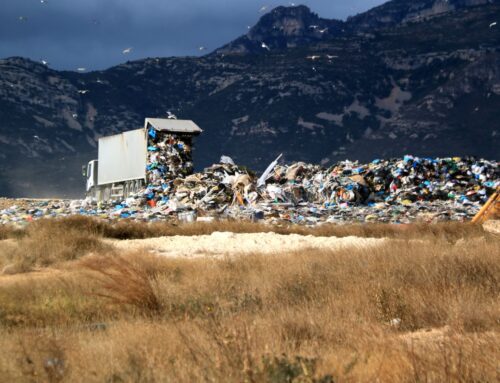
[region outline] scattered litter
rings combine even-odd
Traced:
[[[209,222],[219,219],[237,219],[263,222],[272,224],[289,223],[304,225],[317,225],[327,223],[371,222],[406,223],[418,221],[432,222],[449,220],[460,221],[470,220],[500,185],[500,168],[498,162],[472,158],[421,158],[408,155],[401,159],[375,160],[366,164],[346,160],[339,162],[328,168],[304,163],[280,164],[280,155],[258,179],[252,171],[234,164],[230,157],[222,156],[221,162],[194,174],[190,139],[152,130],[149,133],[147,170],[149,182],[142,190],[122,201],[99,202],[89,198],[84,200],[26,201],[22,204],[6,207],[0,198],[0,224],[15,223],[22,225],[40,218],[66,216],[74,214],[93,216],[110,220],[127,218],[142,221],[167,220],[189,222]]]

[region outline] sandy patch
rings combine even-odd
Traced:
[[[323,249],[331,250],[369,248],[381,245],[388,239],[348,237],[343,238],[306,236],[294,234],[284,235],[273,233],[242,233],[216,232],[210,235],[192,236],[175,236],[136,240],[112,240],[106,241],[119,249],[126,250],[137,250],[141,249],[152,251],[158,254],[170,257],[182,257],[193,258],[209,256],[214,257],[224,257],[230,255],[244,255],[253,253],[268,254],[281,254],[308,249]]]
[[[429,343],[442,341],[451,334],[451,330],[449,326],[444,326],[446,327],[424,329],[412,332],[406,333],[401,335],[401,339],[410,344],[421,343]]]
[[[500,219],[498,220],[490,220],[484,223],[483,226],[484,230],[493,234],[500,235]]]

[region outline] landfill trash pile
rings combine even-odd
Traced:
[[[383,202],[407,205],[420,201],[441,201],[452,200],[466,204],[474,202],[484,202],[495,190],[500,179],[498,163],[481,160],[454,158],[435,159],[406,156],[401,160],[375,160],[368,164],[348,161],[340,162],[325,170],[318,166],[299,163],[288,166],[277,166],[266,182],[267,197],[295,203],[308,201],[326,205],[361,204]]]
[[[151,183],[142,191],[133,197],[129,198],[122,204],[117,206],[120,211],[122,207],[139,206],[150,206],[154,213],[158,212],[162,215],[168,215],[174,212],[190,210],[220,210],[232,205],[239,191],[245,195],[250,200],[249,190],[252,185],[252,178],[237,166],[229,163],[224,164],[220,163],[207,168],[203,173],[192,174],[172,179],[163,179],[158,182]],[[257,198],[257,194],[254,192],[253,198]]]
[[[208,221],[216,219],[239,219],[262,220],[271,223],[317,224],[326,223],[371,222],[407,223],[417,221],[470,220],[500,185],[500,168],[498,162],[467,158],[420,158],[406,155],[403,159],[375,160],[367,164],[348,161],[339,162],[328,168],[299,162],[287,165],[274,161],[258,179],[253,172],[234,164],[231,158],[223,156],[220,162],[199,173],[192,173],[192,165],[190,143],[165,134],[150,137],[148,153],[148,185],[142,191],[122,201],[98,202],[92,200],[32,202],[29,206],[0,208],[0,223],[16,222],[21,223],[42,217],[81,214],[110,219],[127,218],[146,221],[166,220],[197,221]]]
[[[163,132],[150,128],[148,131],[148,152],[146,169],[148,173],[149,184],[153,187],[163,187],[166,181],[177,179],[193,173],[192,149],[192,138],[188,136],[175,135]]]

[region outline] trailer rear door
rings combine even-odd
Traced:
[[[144,129],[139,129],[99,139],[99,147],[98,151],[99,159],[98,184],[101,185],[139,179],[145,179],[146,173],[147,147],[147,137]]]

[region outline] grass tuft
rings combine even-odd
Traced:
[[[95,293],[99,296],[109,299],[114,303],[120,305],[129,305],[136,308],[145,315],[150,316],[154,316],[161,312],[162,306],[155,289],[155,275],[145,262],[134,262],[121,256],[98,256],[90,257],[82,261],[83,266],[94,273],[94,276],[100,285],[102,292]]]
[[[0,263],[3,267],[3,274],[11,274],[30,271],[35,269],[49,266],[63,262],[74,260],[89,253],[109,250],[109,246],[104,245],[97,235],[93,220],[69,219],[62,220],[40,220],[30,224],[15,245],[0,246]]]

